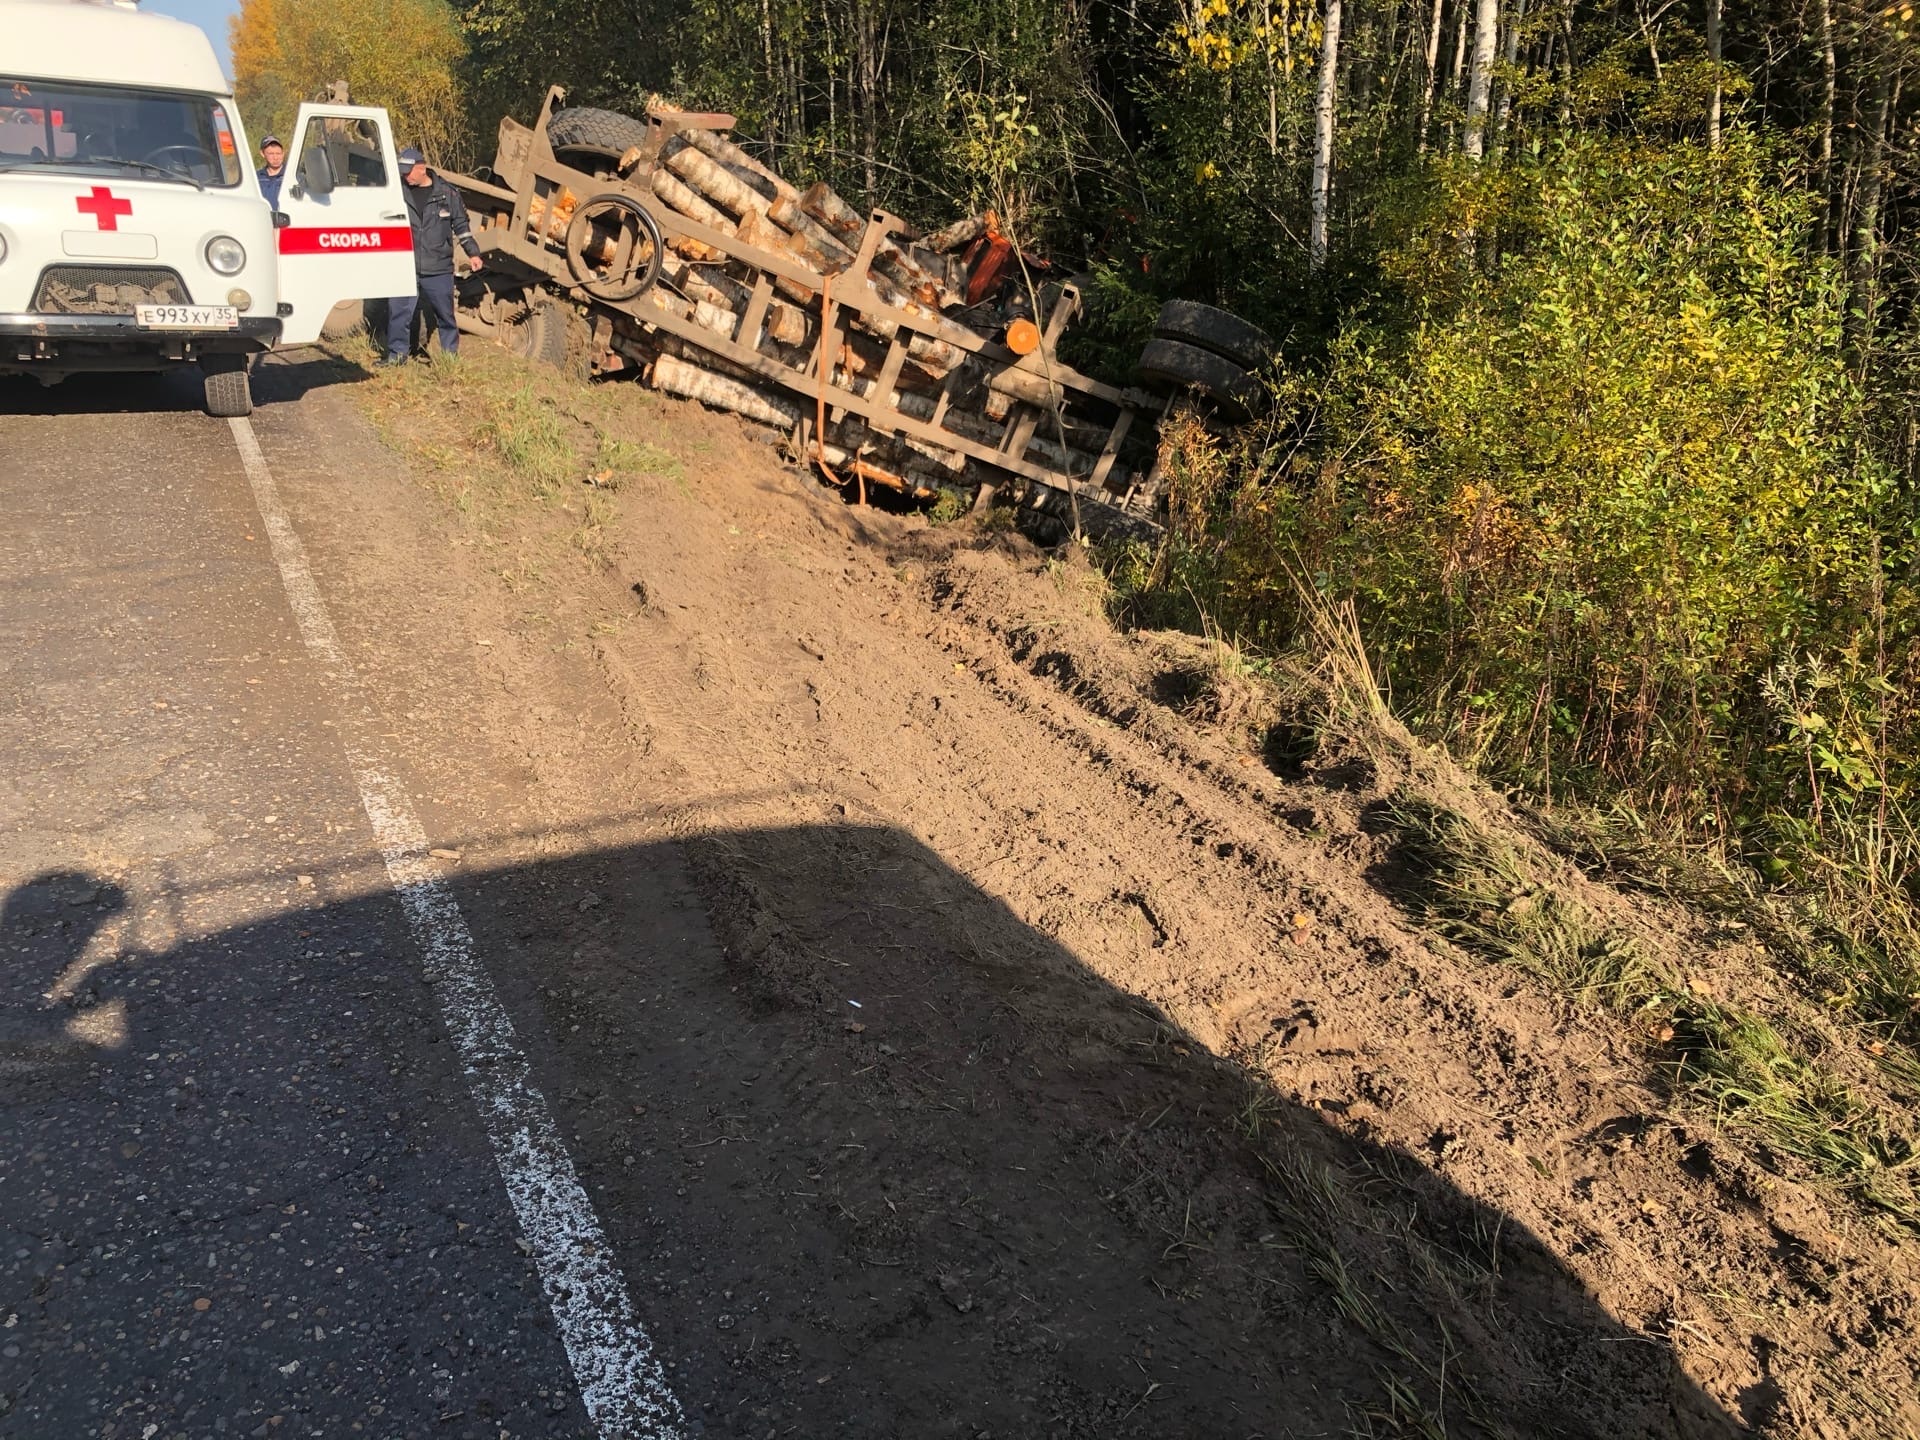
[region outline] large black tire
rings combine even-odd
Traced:
[[[1225,310],[1191,301],[1173,300],[1165,303],[1159,313],[1154,333],[1157,337],[1180,342],[1222,357],[1244,370],[1257,371],[1267,364],[1277,350],[1276,342],[1262,329]]]
[[[589,337],[585,322],[569,305],[549,300],[541,300],[533,303],[524,317],[510,326],[504,341],[512,352],[538,363],[548,365],[576,378],[586,379],[590,374]]]
[[[510,326],[507,337],[508,348],[514,353],[528,359],[560,369],[566,369],[567,351],[566,315],[562,306],[551,301],[535,302],[524,316]]]
[[[341,339],[368,329],[367,301],[361,300],[346,300],[335,305],[323,323],[321,333],[323,339]]]
[[[205,409],[210,416],[218,418],[238,418],[250,415],[253,405],[250,389],[250,378],[244,356],[212,356],[202,361]]]
[[[1265,408],[1268,393],[1246,370],[1217,355],[1177,340],[1155,339],[1148,342],[1135,369],[1136,376],[1146,383],[1172,389],[1191,387],[1209,396],[1222,416],[1230,420],[1245,420]]]
[[[557,155],[567,163],[601,177],[613,170],[611,164],[595,165],[593,161],[613,161],[648,137],[648,127],[642,122],[618,112],[588,107],[574,107],[555,112],[548,123],[548,139]]]

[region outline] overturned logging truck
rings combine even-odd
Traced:
[[[1273,347],[1258,328],[1214,308],[1170,301],[1135,373],[1140,387],[1114,387],[1062,363],[1058,343],[1082,305],[1073,282],[1034,283],[1030,264],[1000,234],[991,211],[924,235],[886,212],[859,213],[823,184],[802,192],[727,138],[733,116],[652,109],[642,119],[597,109],[559,108],[565,92],[553,88],[532,127],[504,118],[492,167],[472,175],[446,174],[468,204],[485,267],[460,285],[461,327],[552,363],[605,374],[637,371],[653,387],[785,429],[794,453],[844,489],[884,487],[918,499],[954,492],[978,506],[1011,489],[1030,510],[1111,534],[1152,526],[1158,497],[1156,425],[1179,394],[1198,392],[1224,421],[1246,418],[1265,398],[1254,375]]]

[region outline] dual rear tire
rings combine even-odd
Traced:
[[[1271,337],[1258,327],[1226,311],[1191,301],[1175,300],[1164,304],[1156,321],[1154,336],[1145,346],[1134,372],[1141,381],[1163,391],[1190,389],[1211,398],[1217,413],[1227,420],[1241,422],[1265,410],[1269,392],[1255,374],[1270,362],[1277,348]]]

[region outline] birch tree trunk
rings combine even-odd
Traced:
[[[1461,96],[1469,35],[1472,25],[1471,0],[1463,0],[1456,23],[1454,52],[1450,70],[1449,93],[1456,97]]]
[[[761,48],[767,93],[772,97],[780,97],[780,86],[774,52],[771,0],[761,0],[760,11]],[[782,135],[780,123],[781,114],[778,98],[769,104],[770,120],[766,139],[776,144]]]
[[[827,84],[827,131],[830,144],[838,146],[841,140],[837,122],[837,67],[834,62],[835,54],[833,25],[828,0],[821,0],[821,14],[825,45],[826,62],[823,66]]]
[[[1723,52],[1722,33],[1722,0],[1705,0],[1706,10],[1705,23],[1708,58],[1713,70],[1713,80],[1708,119],[1708,134],[1710,146],[1717,148],[1721,139],[1723,96],[1723,85],[1720,70]]]
[[[878,189],[877,177],[881,99],[880,94],[886,38],[880,29],[885,18],[875,0],[851,6],[850,20],[854,31],[854,73],[849,88],[857,97],[860,153],[866,194],[869,205],[874,204]]]
[[[1833,29],[1831,0],[1819,0],[1819,26],[1823,79],[1823,102],[1820,136],[1821,185],[1827,206],[1822,221],[1822,249],[1830,254],[1834,247],[1835,207],[1833,176],[1833,143],[1837,98],[1837,60]]]
[[[1463,152],[1472,160],[1479,161],[1485,155],[1487,123],[1493,70],[1497,54],[1499,0],[1477,0],[1474,21],[1473,54],[1468,86]]]
[[[1465,61],[1472,22],[1471,0],[1461,0],[1455,27],[1455,42],[1447,93],[1457,104],[1462,98]],[[1455,137],[1453,123],[1450,119],[1446,127],[1448,148],[1452,147]]]
[[[1494,129],[1493,149],[1497,156],[1503,148],[1505,135],[1513,104],[1514,76],[1518,58],[1519,35],[1526,13],[1527,0],[1517,0],[1517,5],[1509,21],[1505,40],[1504,55],[1507,78],[1503,81]]]
[[[1575,48],[1575,0],[1565,0],[1560,19],[1560,27],[1564,48],[1564,56],[1558,102],[1558,120],[1563,129],[1571,124],[1576,61]]]
[[[1319,272],[1324,267],[1329,249],[1328,227],[1342,5],[1340,0],[1327,0],[1324,22],[1324,35],[1315,109],[1315,133],[1310,199],[1309,265],[1312,272]]]
[[[1433,0],[1433,11],[1424,56],[1425,65],[1422,97],[1419,115],[1417,151],[1423,155],[1427,149],[1438,71],[1439,53],[1443,30],[1444,0]]]
[[[1273,14],[1271,0],[1263,0],[1262,11],[1264,47],[1266,65],[1267,115],[1267,139],[1270,156],[1277,157],[1279,151],[1278,138],[1278,79]]]
[[[1891,62],[1882,56],[1876,66],[1866,133],[1863,138],[1858,199],[1854,219],[1853,245],[1849,265],[1852,300],[1847,317],[1853,344],[1862,357],[1874,332],[1880,250],[1879,235],[1885,176],[1889,118],[1893,110]]]

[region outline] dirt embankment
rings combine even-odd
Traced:
[[[1204,648],[1182,636],[1118,634],[1104,617],[1102,583],[1077,553],[1043,554],[1015,536],[848,508],[731,421],[617,386],[575,397],[556,381],[477,356],[457,383],[404,377],[361,387],[373,414],[437,495],[459,552],[501,575],[519,618],[493,661],[551,670],[556,644],[611,720],[605,769],[569,776],[528,748],[543,783],[601,808],[649,814],[680,843],[731,968],[682,992],[736,1010],[743,1038],[702,1081],[760,1098],[721,1107],[703,1153],[731,1187],[713,1244],[757,1245],[758,1337],[715,1339],[741,1403],[711,1433],[992,1434],[1908,1435],[1918,1432],[1913,1245],[1668,1094],[1637,1037],[1425,932],[1394,897],[1401,858],[1378,818],[1391,795],[1452,780],[1418,753],[1258,745]],[[617,914],[570,951],[567,1015],[593,1038],[623,1025]],[[508,480],[518,432],[477,416],[474,396],[509,384],[567,456],[534,488]],[[1699,927],[1562,874],[1558,882],[1657,945]],[[876,1358],[863,1395],[812,1393],[811,1369],[828,1351]],[[625,1171],[610,1159],[603,1203],[621,1211]],[[585,1141],[614,1157],[623,1143],[610,1122]],[[1483,794],[1461,801],[1498,824],[1501,807]]]

